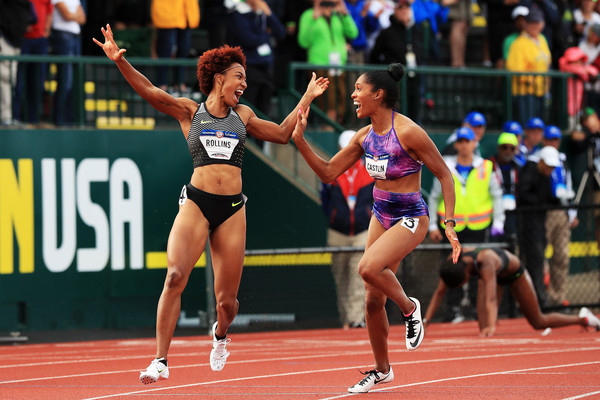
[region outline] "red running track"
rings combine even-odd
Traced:
[[[319,400],[342,399],[357,396],[364,400],[489,399],[600,399],[600,333],[575,327],[555,329],[546,336],[534,330],[523,319],[501,320],[494,338],[478,338],[475,321],[458,324],[434,324],[428,329],[424,342],[417,351],[410,352],[405,349],[403,325],[392,326],[390,332],[390,356],[396,379],[390,384],[377,386],[368,394],[349,394],[346,389],[363,378],[357,371],[373,367],[366,329],[341,330],[337,329],[258,333],[232,333],[229,348],[231,355],[224,370],[217,373],[211,371],[208,363],[211,341],[208,336],[179,337],[174,339],[169,357],[170,378],[145,387],[138,380],[139,370],[145,368],[154,356],[154,339],[144,339],[21,345],[1,347],[0,399],[181,399],[236,399]]]

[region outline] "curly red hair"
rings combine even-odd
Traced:
[[[199,58],[197,66],[197,77],[200,89],[203,94],[208,95],[212,90],[214,83],[214,75],[222,72],[234,63],[240,63],[245,70],[246,68],[246,59],[240,47],[232,47],[225,45],[221,47],[205,51]]]

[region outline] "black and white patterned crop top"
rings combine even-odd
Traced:
[[[244,154],[244,147],[247,133],[245,125],[238,114],[231,107],[227,116],[222,118],[215,117],[208,112],[205,107],[205,103],[201,103],[193,118],[187,139],[188,145],[193,161],[193,168],[211,164],[228,164],[241,168]]]

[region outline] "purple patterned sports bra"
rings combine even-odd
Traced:
[[[365,155],[365,162],[367,171],[374,179],[387,180],[397,179],[420,171],[423,164],[421,161],[416,161],[404,150],[397,137],[393,123],[395,111],[392,116],[392,127],[388,133],[381,136],[376,134],[371,127],[362,145]]]

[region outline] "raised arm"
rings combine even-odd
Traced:
[[[329,82],[328,78],[319,77],[313,72],[312,77],[304,94],[297,106],[294,109],[284,120],[280,125],[269,121],[264,120],[258,117],[252,112],[249,116],[246,126],[248,132],[254,137],[258,139],[275,143],[285,144],[289,142],[296,123],[297,114],[300,109],[307,110],[314,99],[324,93],[328,86]]]
[[[333,181],[358,161],[364,153],[361,144],[367,131],[368,127],[363,128],[357,132],[351,140],[349,144],[333,156],[329,162],[317,155],[304,138],[304,132],[306,127],[309,109],[304,110],[300,109],[298,113],[298,117],[292,137],[296,146],[307,163],[324,183],[329,183]]]
[[[184,98],[177,99],[166,92],[153,85],[147,78],[133,67],[123,56],[127,49],[120,49],[115,42],[111,27],[107,23],[106,28],[100,28],[105,39],[104,44],[93,37],[93,41],[103,49],[108,58],[115,62],[121,73],[133,89],[145,100],[157,110],[173,117],[179,121],[183,125],[191,122],[192,117],[197,107],[197,103],[192,100]],[[186,128],[183,132],[187,132]]]
[[[440,181],[445,207],[445,219],[454,219],[455,200],[454,181],[450,171],[434,143],[422,128],[415,125],[410,135],[404,135],[405,140],[410,149],[416,153],[418,157]],[[454,229],[454,225],[450,223],[445,225],[445,233],[453,249],[452,258],[454,263],[456,263],[461,251],[461,247]],[[435,212],[435,210],[430,211]]]

